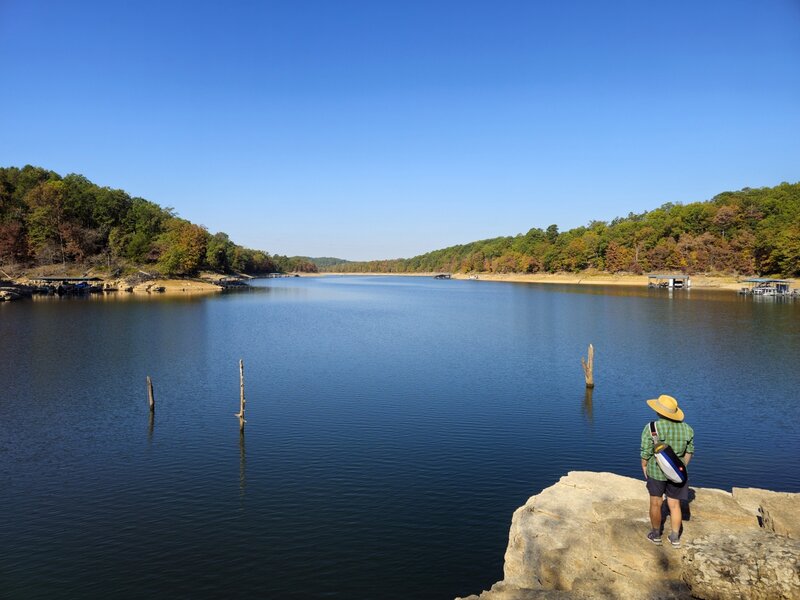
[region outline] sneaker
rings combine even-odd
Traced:
[[[662,538],[660,532],[654,529],[650,531],[647,535],[647,539],[655,544],[659,546],[662,545]]]
[[[674,548],[680,548],[681,544],[680,543],[680,537],[678,533],[673,533],[669,534],[668,538],[671,544]]]

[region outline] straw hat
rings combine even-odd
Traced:
[[[683,421],[684,417],[683,411],[678,407],[678,403],[676,399],[668,395],[661,395],[656,399],[647,400],[647,404],[656,412],[660,415],[675,421]]]

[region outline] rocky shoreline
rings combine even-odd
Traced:
[[[571,472],[554,485],[533,496],[513,514],[504,566],[504,579],[489,590],[460,600],[527,600],[557,598],[570,599],[680,599],[733,600],[800,599],[800,495],[752,488],[735,488],[731,491],[691,487],[690,500],[684,507],[684,522],[681,548],[653,545],[645,536],[650,527],[647,512],[647,495],[643,481],[609,473]]]
[[[59,275],[34,275],[5,280],[0,280],[0,302],[29,298],[35,295],[66,296],[113,293],[117,292],[146,294],[165,293],[211,293],[234,289],[248,288],[246,276],[226,276],[215,274],[207,274],[192,278],[163,278],[143,271],[126,277],[112,278],[95,277],[85,274],[79,276]]]
[[[448,278],[456,280],[472,280],[492,282],[546,284],[588,286],[615,286],[648,290],[649,279],[647,275],[638,275],[627,273],[610,273],[589,270],[579,273],[509,273],[505,274],[495,273],[450,273]],[[745,281],[749,277],[730,275],[707,275],[697,274],[691,276],[691,289],[731,291],[737,292],[747,285]],[[326,271],[310,275],[315,277],[336,276],[382,276],[405,277],[433,277],[441,273],[431,272],[397,273],[375,272],[342,272]],[[791,289],[798,289],[799,282],[795,279],[789,279]]]

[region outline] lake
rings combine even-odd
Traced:
[[[696,456],[690,467],[692,484],[703,487],[760,487],[800,493],[800,401],[800,303],[741,297],[728,292],[444,281],[415,277],[327,277],[257,281],[251,291],[213,296],[140,298],[128,295],[0,303],[0,598],[221,597],[383,599],[446,599],[480,592],[500,580],[511,515],[518,506],[571,470],[605,470],[639,478],[639,438],[645,423],[654,416],[644,401],[665,392],[677,397],[696,433]],[[595,390],[587,396],[580,361],[590,342],[595,346]],[[240,357],[245,363],[247,426],[242,436],[238,424]],[[149,374],[155,384],[156,412],[150,420],[144,381]],[[642,484],[642,514],[648,499]]]

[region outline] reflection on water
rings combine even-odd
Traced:
[[[678,398],[698,438],[692,474],[699,487],[753,486],[800,492],[800,474],[795,468],[800,406],[793,391],[800,387],[800,303],[756,302],[731,292],[696,290],[669,294],[645,288],[520,284],[404,278],[340,278],[259,280],[251,292],[197,297],[116,295],[68,299],[44,298],[0,307],[0,515],[0,586],[6,596],[21,598],[125,596],[214,598],[228,595],[285,598],[447,598],[474,593],[500,578],[512,511],[571,469],[608,470],[637,477],[639,435],[651,414],[644,401],[665,392]],[[589,341],[603,352],[595,367],[596,388],[587,390],[577,367]],[[230,418],[239,405],[240,379],[235,365],[241,357],[247,362],[247,433]],[[157,387],[158,415],[150,414],[142,383],[149,374]]]
[[[246,486],[246,459],[245,436],[244,428],[241,426],[239,436],[239,486],[240,494],[243,499]]]
[[[591,424],[593,420],[593,407],[592,403],[594,388],[588,387],[584,391],[583,410],[588,420]]]

